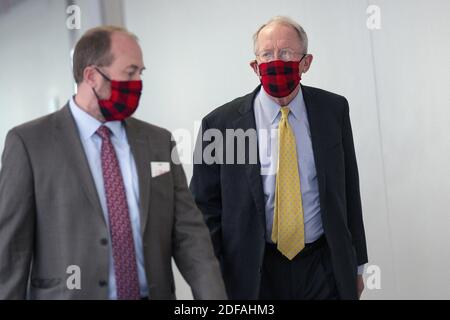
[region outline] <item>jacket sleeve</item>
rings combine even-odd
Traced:
[[[191,287],[194,299],[227,299],[225,288],[222,277],[219,264],[215,255],[208,230],[201,213],[195,204],[186,182],[186,177],[181,164],[176,164],[179,162],[175,144],[173,142],[172,147],[172,157],[177,159],[175,164],[173,160],[172,165],[174,184],[174,220],[175,218],[173,233],[173,253],[175,261],[181,273],[184,277]]]
[[[25,299],[27,290],[28,278],[32,258],[34,235],[35,213],[35,206],[32,170],[26,148],[21,138],[13,129],[8,133],[2,158],[2,166],[0,172],[0,300],[7,299]]]
[[[353,240],[353,245],[356,252],[357,264],[362,265],[368,262],[364,225],[363,222],[362,208],[360,195],[359,178],[358,170],[355,152],[352,132],[349,114],[349,108],[347,100],[345,98],[344,107],[342,133],[345,162],[346,197],[348,226]]]
[[[209,129],[206,120],[203,120],[201,128],[198,136],[194,153],[194,157],[193,176],[190,184],[190,188],[196,203],[202,214],[210,232],[216,256],[221,260],[222,248],[222,231],[221,224],[222,206],[220,176],[220,166],[216,163],[207,163],[203,157],[203,153],[209,141],[203,141],[204,132]]]

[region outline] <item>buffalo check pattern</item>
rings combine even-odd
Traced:
[[[261,77],[261,81],[264,87],[264,88],[268,88],[268,92],[271,96],[280,98],[289,95],[295,88],[298,84],[301,79],[299,69],[299,61],[289,61],[287,62],[279,60],[275,60],[273,61],[259,64],[259,70]]]
[[[132,115],[138,107],[143,85],[141,80],[133,81],[119,81],[111,80],[111,95],[109,99],[105,100],[99,100],[99,105],[103,114],[108,121],[122,120]]]

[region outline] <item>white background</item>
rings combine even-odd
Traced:
[[[248,65],[252,58],[252,34],[273,15],[287,15],[302,24],[310,39],[309,51],[315,56],[312,67],[302,80],[305,85],[315,86],[344,95],[349,101],[359,169],[370,264],[381,268],[381,290],[365,290],[364,299],[450,299],[450,222],[448,204],[450,189],[450,84],[449,80],[450,34],[450,0],[397,0],[373,1],[351,0],[283,0],[272,1],[260,0],[178,0],[158,1],[124,0],[122,6],[125,25],[140,38],[146,66],[142,102],[136,117],[172,130],[189,130],[194,139],[194,123],[216,107],[253,90],[259,82]],[[1,150],[7,132],[11,127],[49,112],[67,101],[73,90],[69,53],[73,36],[66,26],[66,2],[57,0],[28,0],[0,13],[0,144]],[[78,1],[82,11],[82,30],[96,25],[102,20],[98,8],[84,1]],[[381,8],[381,30],[368,30],[366,9],[371,3]],[[191,298],[190,289],[176,271],[177,298]],[[189,180],[192,173],[192,165],[184,164]]]

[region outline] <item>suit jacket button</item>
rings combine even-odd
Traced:
[[[101,245],[106,246],[108,244],[108,240],[106,238],[102,238],[100,241]]]
[[[105,287],[107,284],[108,283],[104,280],[100,280],[99,282],[99,286],[101,287]]]

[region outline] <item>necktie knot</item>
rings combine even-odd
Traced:
[[[111,130],[106,126],[103,125],[99,127],[96,132],[103,140],[108,139],[110,138]]]
[[[287,120],[288,116],[288,115],[290,111],[289,107],[285,106],[283,106],[282,108],[281,106],[282,119],[283,119]]]

